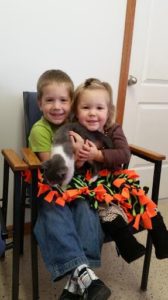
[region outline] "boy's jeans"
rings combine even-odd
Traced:
[[[47,268],[51,274],[53,280],[58,279],[71,271],[81,264],[87,264],[92,267],[96,267],[100,266],[101,249],[104,238],[97,211],[90,208],[88,201],[80,199],[72,202],[69,206],[67,204],[63,207],[56,204],[47,203],[46,201],[42,200],[39,208],[39,212],[36,224],[34,230],[41,252]]]

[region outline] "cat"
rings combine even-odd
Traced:
[[[112,142],[110,138],[106,136],[102,133],[98,131],[92,132],[88,130],[78,122],[73,123],[67,123],[61,126],[56,132],[54,136],[53,141],[51,153],[51,158],[43,163],[42,166],[44,179],[52,186],[58,186],[63,187],[67,185],[71,180],[74,174],[75,170],[75,158],[72,145],[69,134],[69,131],[73,131],[77,133],[85,140],[87,139],[91,141],[96,144],[98,149],[102,143],[105,148],[112,148]],[[92,164],[93,176],[97,174],[98,171],[102,168],[102,164],[98,162],[94,161],[88,163]]]

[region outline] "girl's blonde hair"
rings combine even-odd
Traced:
[[[105,130],[111,127],[114,122],[115,110],[115,106],[114,108],[113,102],[112,89],[109,83],[100,81],[99,79],[94,78],[90,78],[86,80],[85,81],[85,82],[81,84],[76,88],[72,105],[72,111],[71,109],[73,116],[71,117],[75,120],[77,120],[76,116],[77,114],[77,110],[79,103],[81,94],[85,91],[88,90],[94,90],[99,89],[107,91],[107,92],[109,96],[109,102],[107,103],[108,107],[108,117],[106,123],[104,127]]]
[[[73,82],[70,77],[66,73],[61,70],[53,69],[52,69],[44,72],[39,78],[37,84],[37,99],[39,100],[42,98],[43,94],[43,88],[48,85],[55,82],[56,83],[61,84],[59,83],[63,83],[67,85],[67,87],[69,94],[70,98],[73,99],[74,90],[74,86]]]

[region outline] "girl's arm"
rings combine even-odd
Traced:
[[[123,131],[120,125],[118,124],[114,124],[107,134],[112,140],[113,148],[111,149],[103,149],[101,150],[97,149],[96,145],[90,141],[86,141],[86,142],[81,148],[79,147],[77,152],[76,153],[76,161],[77,159],[79,165],[82,166],[82,162],[84,163],[85,161],[92,160],[102,162],[102,166],[103,168],[114,169],[114,170],[120,168],[122,164],[125,164],[129,162],[131,153],[130,152],[129,146]]]
[[[112,140],[113,148],[109,149],[104,149],[100,150],[90,141],[88,141],[78,153],[78,158],[81,160],[93,160],[97,161],[102,162],[102,168],[106,168],[115,170],[121,168],[122,164],[125,164],[129,162],[131,153],[126,138],[120,125],[116,124],[114,124],[107,134]]]
[[[78,150],[77,158],[80,160],[87,161],[91,161],[96,160],[94,161],[104,162],[104,158],[101,149],[100,151],[92,141],[86,140],[86,141],[82,148]]]
[[[114,124],[107,134],[110,138],[111,137],[113,145],[113,149],[104,149],[102,150],[102,154],[104,158],[104,167],[112,168],[113,169],[117,169],[123,164],[125,164],[129,162],[131,154],[127,140],[121,127],[119,124]]]

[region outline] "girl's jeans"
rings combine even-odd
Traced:
[[[82,199],[71,202],[70,206],[66,205],[63,207],[56,204],[47,203],[46,201],[42,200],[39,210],[37,221],[34,230],[43,258],[47,268],[51,274],[53,280],[58,279],[75,269],[78,266],[82,264],[87,264],[92,267],[99,267],[100,263],[101,249],[104,238],[97,211],[91,209],[87,201]]]

